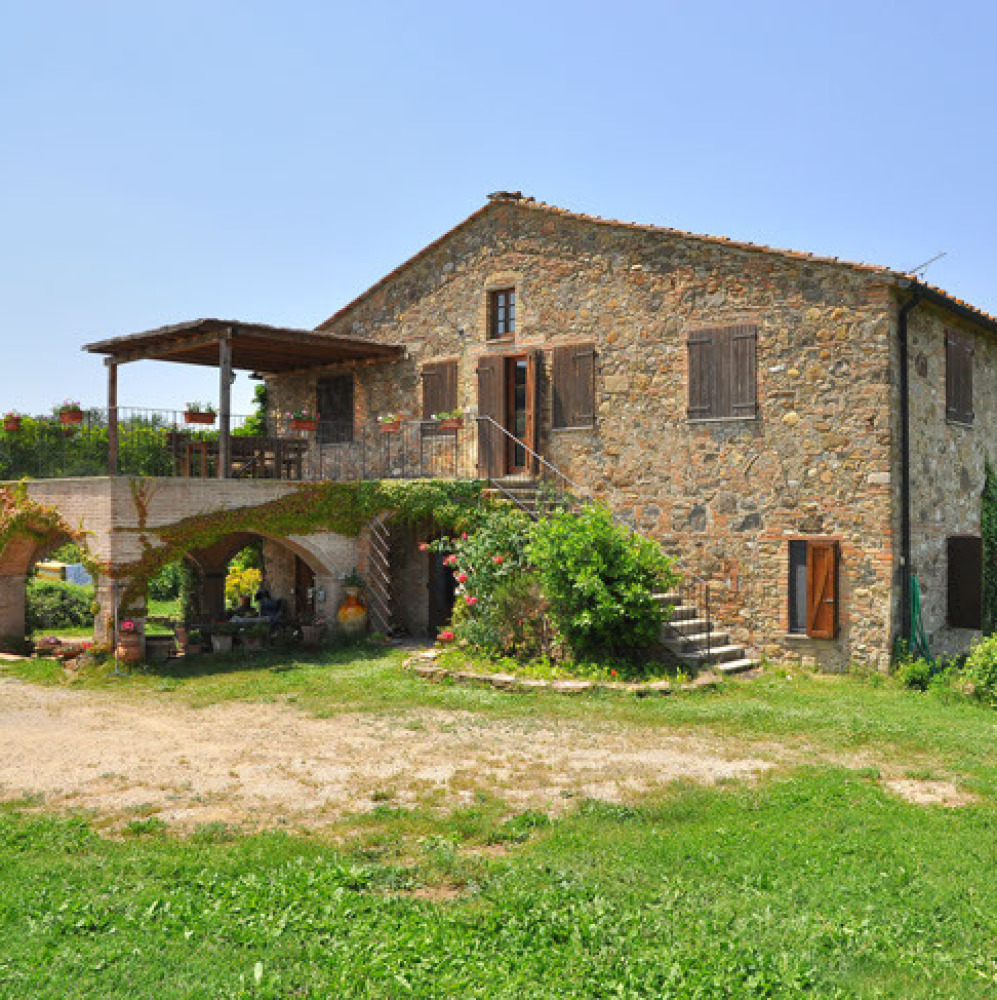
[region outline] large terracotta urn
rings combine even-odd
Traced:
[[[359,637],[366,633],[368,618],[367,610],[360,596],[360,588],[353,586],[345,586],[344,594],[337,611],[337,622],[342,633],[348,637]]]

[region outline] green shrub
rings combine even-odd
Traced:
[[[148,588],[148,597],[153,600],[162,601],[175,600],[180,594],[183,581],[183,571],[180,561],[167,564],[155,575],[149,579]]]
[[[73,628],[93,625],[94,621],[92,588],[61,582],[32,579],[26,589],[26,625],[29,632],[59,628]]]
[[[970,683],[974,696],[992,707],[997,707],[997,635],[982,639],[975,643],[966,661],[964,672],[965,679]]]
[[[897,676],[903,685],[909,688],[923,691],[927,690],[933,674],[932,663],[924,658],[908,659],[900,662],[897,668]]]
[[[526,555],[536,571],[549,605],[549,616],[575,656],[583,657],[608,652],[626,655],[657,642],[663,618],[662,606],[652,597],[657,589],[669,589],[677,580],[669,560],[657,545],[614,521],[606,506],[588,502],[578,512],[560,511],[535,523]]]

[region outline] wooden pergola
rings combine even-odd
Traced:
[[[117,372],[119,365],[140,360],[157,360],[219,368],[219,427],[218,478],[229,478],[231,471],[231,384],[234,370],[246,370],[264,375],[308,373],[325,366],[347,362],[377,363],[398,359],[405,353],[402,345],[380,343],[307,330],[284,328],[237,321],[206,318],[83,345],[83,351],[104,355],[108,373],[109,474],[116,475],[118,455],[118,393]]]

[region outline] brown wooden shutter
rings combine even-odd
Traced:
[[[730,329],[730,365],[729,369],[730,387],[730,415],[736,417],[754,417],[757,411],[756,368],[757,332],[754,326],[737,326]]]
[[[688,337],[689,403],[687,413],[689,419],[702,419],[714,416],[714,404],[715,398],[714,337],[715,331],[710,329],[691,332]]]
[[[807,559],[807,635],[814,638],[832,639],[836,637],[838,624],[838,543],[834,541],[808,540]]]
[[[540,422],[540,389],[542,374],[542,350],[533,350],[527,356],[526,387],[526,427],[524,443],[533,452],[539,452]],[[538,473],[536,457],[527,453],[527,466],[534,473]]]
[[[982,565],[983,559],[982,538],[972,536],[955,536],[948,538],[947,607],[947,620],[950,627],[977,629],[981,628],[982,610]]]
[[[973,362],[975,350],[975,342],[972,336],[947,329],[946,334],[946,415],[948,419],[963,423],[972,423],[974,419],[973,398]]]
[[[454,411],[457,406],[457,362],[441,362],[425,365],[422,369],[423,395],[422,420],[430,420],[434,414]]]
[[[592,427],[595,422],[595,344],[590,344],[557,346],[553,350],[553,369],[552,386],[553,406],[552,420],[554,428]]]
[[[476,372],[478,383],[478,411],[480,417],[493,419],[500,427],[504,426],[505,390],[505,358],[500,355],[489,355],[479,359]],[[505,435],[485,418],[479,421],[479,468],[481,476],[494,477],[501,476],[504,470]]]

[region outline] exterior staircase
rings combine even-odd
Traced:
[[[673,561],[673,569],[682,576],[675,592],[655,594],[655,600],[671,609],[662,627],[661,645],[678,662],[695,670],[710,669],[724,675],[736,674],[759,666],[759,660],[751,656],[744,646],[733,642],[729,633],[718,627],[711,614],[710,583]],[[590,495],[585,488],[572,481],[489,417],[478,417],[479,425],[486,424],[485,428],[500,439],[505,438],[525,450],[536,474],[509,475],[490,478],[486,495],[506,500],[536,519],[559,507],[568,507]],[[632,531],[636,530],[615,513],[613,518]]]
[[[677,660],[686,665],[699,669],[707,667],[721,674],[734,674],[749,670],[759,665],[759,660],[749,656],[744,646],[732,642],[729,633],[717,627],[717,623],[706,616],[680,592],[655,594],[655,598],[662,606],[671,606],[671,611],[662,629],[661,643]]]

